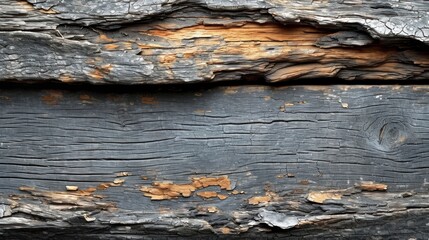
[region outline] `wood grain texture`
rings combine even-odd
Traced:
[[[337,86],[275,87],[258,86],[220,87],[209,89],[190,89],[179,92],[163,91],[93,92],[73,90],[1,89],[0,94],[0,193],[0,236],[9,239],[76,239],[131,239],[193,236],[215,238],[221,237],[312,238],[332,239],[341,238],[363,239],[372,236],[382,238],[421,239],[428,236],[429,196],[429,123],[428,86]]]
[[[112,29],[128,23],[152,19],[157,16],[162,16],[189,7],[201,7],[217,12],[240,12],[244,14],[251,13],[267,13],[281,22],[287,23],[294,22],[304,22],[325,25],[354,25],[359,26],[371,33],[375,37],[392,37],[400,36],[413,38],[427,43],[429,38],[428,17],[428,7],[425,0],[410,1],[410,0],[392,2],[363,0],[355,1],[328,1],[320,0],[310,1],[302,0],[294,1],[272,0],[199,0],[195,1],[183,0],[151,0],[147,1],[133,0],[124,2],[119,0],[108,1],[104,0],[91,0],[67,1],[59,0],[47,1],[25,0],[1,0],[0,4],[2,11],[0,29],[11,30],[40,30],[53,29],[62,24],[76,24],[84,26],[99,26]]]
[[[300,79],[333,77],[349,80],[429,80],[428,17],[428,5],[424,0],[389,3],[377,1],[280,1],[276,0],[256,1],[243,0],[225,1],[168,1],[162,0],[140,1],[66,1],[0,0],[0,59],[1,81],[16,81],[35,82],[58,81],[70,83],[85,82],[96,84],[148,84],[187,83],[263,79],[268,82],[276,82]]]

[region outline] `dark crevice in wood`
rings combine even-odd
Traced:
[[[276,88],[291,86],[308,86],[317,85],[321,86],[338,85],[346,85],[355,86],[359,85],[366,86],[388,86],[427,85],[427,81],[417,80],[409,80],[405,81],[401,80],[395,81],[396,80],[349,81],[336,78],[315,79],[293,80],[285,82],[273,83],[267,83],[261,76],[252,75],[240,81],[228,81],[209,83],[171,84],[166,84],[128,85],[123,85],[119,84],[113,85],[96,85],[84,83],[60,83],[57,81],[45,82],[41,83],[37,82],[18,82],[14,81],[4,82],[0,82],[0,89],[52,89],[78,91],[124,93],[147,92],[157,93],[155,92],[180,92],[213,89],[218,87],[239,86],[264,86]]]

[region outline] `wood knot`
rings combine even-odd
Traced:
[[[384,151],[388,151],[393,150],[401,146],[406,142],[409,137],[411,130],[405,120],[406,119],[386,119],[378,119],[368,125],[366,129],[367,132],[373,145],[375,145],[377,149]]]

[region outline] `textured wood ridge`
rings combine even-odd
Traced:
[[[429,52],[427,44],[429,40],[429,6],[426,1],[280,1],[276,0],[184,1],[168,0],[134,1],[68,1],[0,0],[0,81],[19,81],[38,82],[42,81],[87,82],[98,84],[138,84],[183,83],[263,79],[268,82],[275,82],[299,79],[333,77],[349,80],[403,80],[408,79],[423,80],[429,78]]]
[[[68,90],[1,89],[0,94],[0,177],[0,237],[6,239],[129,239],[196,236],[208,238],[229,237],[254,237],[300,239],[305,238],[336,239],[340,238],[367,239],[369,235],[378,238],[423,239],[429,235],[429,182],[429,123],[428,86],[318,86],[274,88],[255,86],[187,90],[182,92],[89,92]]]

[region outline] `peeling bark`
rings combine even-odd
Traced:
[[[428,6],[424,0],[389,3],[369,1],[281,1],[274,0],[260,1],[167,1],[163,0],[141,1],[26,1],[1,0],[0,5],[0,67],[2,73],[0,81],[24,81],[29,82],[58,81],[70,83],[77,82],[88,82],[96,84],[150,84],[183,83],[244,80],[259,78],[269,82],[277,82],[298,79],[333,77],[349,80],[424,80],[429,78],[429,49]]]

